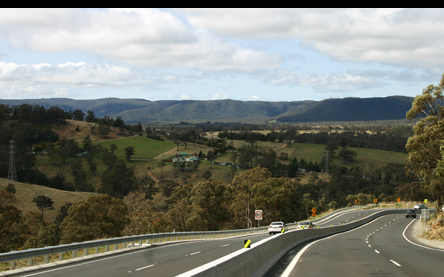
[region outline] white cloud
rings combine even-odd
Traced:
[[[307,45],[322,53],[341,61],[387,63],[404,66],[415,66],[427,69],[434,73],[442,73],[444,69],[444,56],[442,52],[444,45],[444,9],[182,9],[178,11],[186,15],[187,19],[194,27],[205,29],[215,34],[231,37],[275,39],[286,38],[299,38]]]
[[[220,100],[229,99],[229,96],[226,94],[222,94],[216,93],[212,95],[211,100]]]
[[[179,100],[190,100],[191,98],[189,95],[185,94],[180,94],[179,96]]]
[[[375,78],[371,78],[351,72],[338,73],[329,75],[309,74],[302,74],[286,70],[279,70],[271,72],[269,75],[264,76],[267,82],[278,85],[283,84],[298,86],[312,87],[317,91],[343,91],[367,89],[372,87],[381,86],[381,83]]]
[[[0,38],[6,39],[13,48],[28,49],[34,51],[51,52],[76,50],[103,56],[109,59],[134,64],[153,67],[170,67],[189,68],[214,71],[241,71],[251,72],[276,67],[280,64],[280,58],[276,55],[272,55],[265,52],[246,48],[217,37],[202,29],[195,29],[186,24],[169,12],[153,9],[114,9],[109,10],[59,9],[0,9]]]

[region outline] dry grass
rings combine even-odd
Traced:
[[[40,212],[36,205],[32,201],[33,198],[39,195],[44,195],[50,198],[54,201],[54,210],[44,211],[44,220],[47,222],[52,222],[54,221],[60,207],[64,205],[69,202],[74,203],[85,201],[89,197],[96,193],[76,192],[64,191],[46,187],[42,186],[16,182],[14,185],[16,189],[16,202],[10,203],[16,207],[24,213],[28,211]],[[6,179],[0,178],[0,189],[5,189],[8,183],[11,183]]]
[[[59,139],[73,139],[78,142],[82,142],[87,135],[89,135],[92,141],[100,141],[106,139],[113,139],[123,137],[128,137],[126,132],[126,136],[118,134],[118,128],[110,127],[110,133],[104,138],[98,137],[97,130],[98,126],[99,125],[95,124],[96,128],[95,132],[90,131],[94,123],[89,123],[84,121],[66,120],[67,124],[58,126],[53,129],[59,135]],[[78,125],[79,127],[79,131],[74,131]]]
[[[435,240],[444,241],[444,225],[443,221],[444,217],[444,214],[439,212],[440,213],[435,213],[428,222],[428,226],[429,230],[424,233],[424,237],[431,240]]]

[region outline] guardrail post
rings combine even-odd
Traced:
[[[72,253],[72,258],[76,258],[76,250],[73,250]]]
[[[134,247],[135,243],[134,241],[132,242],[131,243],[131,247]]]
[[[99,252],[99,247],[96,247],[95,250],[95,254],[98,254]]]
[[[142,246],[142,240],[139,241],[139,246]]]
[[[13,270],[14,270],[16,266],[16,262],[14,261],[10,261],[10,269]]]
[[[59,261],[62,261],[63,259],[63,253],[59,253]]]
[[[28,266],[33,266],[33,258],[28,258]]]
[[[123,248],[127,248],[127,243],[124,243],[124,244]]]
[[[105,248],[105,252],[108,252],[109,250],[109,245],[106,245]]]
[[[49,263],[49,255],[45,255],[44,258],[45,265],[47,263]]]
[[[115,244],[114,249],[114,250],[118,250],[118,244]]]
[[[87,256],[88,254],[88,248],[84,249],[84,256]]]

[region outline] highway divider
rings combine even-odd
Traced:
[[[217,231],[193,232],[180,232],[153,234],[140,235],[106,239],[68,244],[64,245],[50,246],[42,248],[30,249],[19,251],[14,251],[6,253],[0,253],[0,262],[10,262],[10,269],[13,270],[16,266],[16,261],[23,259],[28,259],[28,266],[34,266],[33,260],[35,257],[44,256],[44,263],[49,263],[49,255],[59,254],[59,261],[62,261],[64,256],[63,253],[70,252],[72,253],[71,257],[76,259],[77,255],[76,251],[84,250],[84,256],[90,254],[89,249],[94,249],[93,254],[99,254],[99,248],[105,248],[104,251],[106,252],[110,251],[110,247],[114,250],[118,250],[118,246],[123,244],[123,248],[142,246],[144,241],[148,244],[153,244],[171,242],[177,242],[193,240],[212,239],[216,239],[229,237],[242,236],[268,232],[268,226],[264,227],[248,229]],[[351,207],[338,210],[314,221],[319,221],[333,217],[352,209],[365,208],[365,206],[360,207]],[[286,225],[292,228],[297,227],[297,223],[291,223]]]
[[[184,277],[193,276],[200,277],[209,276],[213,277],[232,276],[262,276],[283,256],[294,247],[305,242],[353,229],[369,222],[379,217],[390,214],[394,214],[405,213],[406,209],[386,209],[388,210],[378,211],[362,219],[346,224],[337,226],[302,230],[284,233],[262,240],[250,246],[250,248],[244,248],[219,259],[177,276]]]

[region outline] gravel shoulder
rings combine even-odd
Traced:
[[[444,249],[444,241],[432,240],[426,239],[422,237],[422,235],[425,230],[424,222],[422,222],[418,219],[410,226],[412,229],[412,234],[416,241],[421,244],[427,246],[437,248]]]

